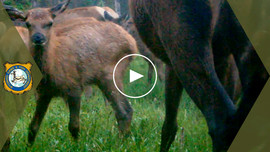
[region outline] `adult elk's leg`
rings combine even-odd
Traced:
[[[103,92],[115,112],[115,114],[118,124],[119,132],[124,135],[130,132],[130,128],[133,112],[133,110],[131,106],[125,97],[121,94],[118,91],[115,87],[113,83],[112,76],[107,76],[109,77],[104,78],[100,81],[98,85]],[[120,76],[118,77],[116,74],[116,78],[118,82],[118,84],[117,82],[119,88],[122,89],[122,80]]]
[[[223,85],[231,99],[236,103],[239,98],[240,97],[242,92],[239,71],[234,57],[232,53],[231,52],[231,47],[229,43],[227,38],[231,36],[225,36],[226,32],[221,32],[225,25],[227,24],[222,23],[222,19],[224,19],[225,18],[221,15],[220,20],[217,24],[216,28],[214,32],[213,40],[212,40],[214,59],[215,69],[217,74],[220,81]]]
[[[242,124],[246,118],[252,107],[259,95],[267,81],[269,77],[269,75],[259,57],[252,46],[248,47],[245,53],[244,53],[240,56],[236,55],[238,66],[239,64],[240,75],[243,91],[243,96],[238,107],[234,122],[235,126],[232,126],[236,132],[239,130]]]
[[[193,100],[202,112],[206,118],[209,129],[209,134],[211,135],[213,143],[213,147],[215,151],[226,150],[228,147],[227,142],[229,142],[227,138],[226,131],[227,120],[235,114],[236,109],[233,103],[225,90],[219,80],[215,72],[213,60],[211,53],[210,43],[206,39],[203,41],[200,39],[187,39],[182,42],[183,50],[171,48],[168,44],[168,53],[171,59],[172,65],[175,71],[178,75],[181,82],[189,95]],[[193,46],[188,45],[193,43]],[[173,46],[177,44],[171,44]],[[200,54],[199,52],[204,53]]]
[[[213,145],[215,151],[227,150],[229,146],[226,132],[226,120],[236,113],[236,109],[234,105],[218,78],[214,68],[214,64],[210,38],[211,34],[211,26],[212,18],[210,6],[203,1],[196,1],[196,5],[194,5],[193,1],[185,1],[180,5],[173,1],[145,1],[142,4],[152,9],[147,9],[147,14],[140,15],[144,10],[140,8],[138,12],[132,10],[134,22],[136,25],[143,39],[151,50],[154,53],[162,59],[163,58],[160,51],[155,49],[157,45],[148,40],[152,32],[160,38],[168,56],[172,66],[184,88],[205,116],[209,129],[209,133],[212,137]],[[155,31],[147,29],[143,30],[143,28],[152,28],[151,24],[156,27]],[[139,1],[132,1],[131,6],[132,5],[137,5]],[[190,10],[197,10],[196,14]],[[152,40],[157,40],[155,35]],[[165,11],[156,11],[160,9]],[[137,4],[132,4],[132,3],[138,2]],[[170,8],[174,5],[174,9]],[[140,23],[144,20],[144,24]],[[146,19],[148,15],[150,17]]]
[[[232,141],[251,109],[253,105],[260,93],[267,81],[269,77],[269,75],[260,59],[248,38],[234,14],[227,1],[222,8],[225,9],[220,12],[227,12],[227,14],[224,14],[225,18],[229,18],[229,20],[225,20],[223,24],[229,21],[229,29],[221,32],[231,34],[228,36],[234,39],[228,39],[228,43],[229,43],[236,62],[239,70],[242,87],[243,92],[243,96],[238,107],[237,112],[232,120],[227,123],[230,127],[227,132],[231,134],[231,141]]]
[[[241,96],[242,91],[241,88],[241,82],[239,72],[236,63],[232,54],[230,54],[225,62],[225,70],[223,74],[219,73],[217,69],[216,69],[218,76],[221,80],[221,82],[223,85],[228,94],[235,104]]]
[[[235,62],[234,58],[232,54],[219,56],[215,54],[215,51],[219,51],[221,52],[224,50],[220,48],[216,50],[214,50],[214,55],[215,69],[217,73],[219,79],[222,84],[230,97],[233,101],[235,104],[241,95],[241,85],[240,78],[237,66]]]
[[[167,65],[166,68],[166,79],[165,83],[166,87],[165,93],[166,101],[165,105],[166,107],[166,114],[165,119],[162,130],[161,144],[160,151],[164,152],[168,151],[173,141],[174,141],[178,126],[177,123],[177,114],[181,96],[182,94],[183,89],[182,85],[179,81],[178,77],[177,76],[173,70],[172,67]]]
[[[52,97],[48,92],[48,94],[44,93],[40,94],[39,93],[37,101],[36,110],[33,118],[31,122],[29,127],[28,140],[29,144],[32,145],[35,139],[37,133],[40,127],[42,121],[48,108],[50,102]]]
[[[151,56],[153,57],[149,58],[153,63],[156,68],[157,72],[158,79],[161,81],[163,81],[165,76],[164,72],[164,68],[163,63],[162,61],[154,57],[153,53]],[[151,83],[153,75],[153,73],[154,69],[152,65],[149,61],[146,62],[150,63],[147,65],[149,65],[148,78],[148,82]]]

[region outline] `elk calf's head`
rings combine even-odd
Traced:
[[[132,18],[128,18],[130,19],[124,21],[121,25],[121,26],[133,36],[136,34],[137,34],[136,31],[136,27],[135,26]]]
[[[54,7],[50,8],[36,8],[29,10],[26,14],[26,15],[21,14],[16,16],[17,20],[19,18],[24,20],[29,31],[29,34],[32,45],[37,46],[43,46],[48,42],[49,32],[53,24],[54,18],[59,14],[63,12],[67,7],[70,1],[70,0],[67,1],[59,4]],[[15,11],[12,11],[13,15],[14,14],[13,12]]]

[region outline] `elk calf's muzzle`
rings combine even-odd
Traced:
[[[41,33],[34,33],[36,34],[32,35],[31,40],[34,44],[39,45],[44,44],[46,41],[46,37]]]

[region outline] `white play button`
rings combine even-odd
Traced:
[[[156,68],[151,60],[144,56],[140,54],[129,54],[120,59],[116,64],[113,71],[113,82],[117,90],[123,95],[129,98],[141,98],[149,94],[154,88],[157,82],[157,72]],[[152,66],[154,70],[155,74],[155,81],[151,82],[149,82],[146,75],[148,74],[148,66]],[[131,59],[132,61],[129,66],[128,70],[124,73],[119,74],[119,72],[123,72],[121,68],[126,67],[126,65]],[[122,79],[124,76],[124,80]],[[148,64],[151,63],[151,65]]]
[[[131,69],[129,75],[130,73],[130,80],[129,78],[130,81],[129,82],[131,83],[143,77],[144,77],[144,76],[132,70]]]

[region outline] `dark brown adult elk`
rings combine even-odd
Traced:
[[[215,66],[216,71],[218,72],[217,74],[222,84],[224,85],[227,92],[232,99],[236,102],[239,98],[241,94],[241,87],[238,70],[233,56],[231,55],[223,60],[221,60],[219,56],[222,55],[218,52],[215,52],[214,57],[215,58],[216,56],[215,64],[220,66]],[[151,60],[153,61],[157,68],[159,78],[160,78],[162,81],[164,77],[163,62],[156,57],[154,55],[147,47],[141,39],[137,31],[132,18],[124,17],[119,18],[115,19],[115,18],[105,11],[104,14],[105,19],[116,23],[122,26],[134,37],[137,42],[138,50],[139,48],[140,53],[146,56]],[[153,69],[150,63],[149,62],[148,79],[151,83],[151,81],[153,70]]]
[[[241,95],[241,85],[238,70],[232,54],[228,55],[227,54],[228,58],[224,58],[222,61],[220,57],[222,54],[219,52],[214,52],[214,61],[216,66],[215,67],[218,76],[221,82],[225,88],[229,96],[236,102],[239,98]],[[153,61],[157,68],[159,78],[163,79],[164,75],[163,64],[161,60],[160,60],[152,53],[150,51],[141,39],[137,31],[132,18],[127,19],[123,17],[115,19],[109,14],[105,11],[104,14],[105,19],[116,23],[122,26],[134,37],[137,42],[138,50],[139,48],[140,53],[146,56]],[[148,79],[151,81],[153,70],[153,69],[149,62]]]
[[[164,73],[165,73],[164,68],[163,62],[154,55],[147,47],[141,39],[134,25],[133,21],[128,15],[124,15],[119,18],[115,18],[112,16],[106,11],[105,10],[104,15],[105,20],[111,21],[115,23],[120,25],[132,35],[135,39],[136,40],[138,49],[141,54],[147,57],[153,62],[157,69],[159,79],[162,81],[163,81],[165,76]],[[153,72],[154,70],[150,62],[147,61],[148,65],[148,81],[151,82],[152,80]]]
[[[65,10],[69,1],[60,4],[52,8],[35,8],[28,11],[26,17],[21,16],[25,21],[28,27],[31,43],[31,51],[36,62],[43,73],[43,78],[37,89],[38,95],[36,111],[29,128],[28,142],[32,145],[50,102],[53,97],[58,96],[63,97],[69,106],[70,112],[69,130],[74,138],[78,138],[80,125],[79,126],[80,98],[84,85],[94,84],[98,85],[108,99],[114,109],[120,133],[125,133],[129,131],[133,111],[127,99],[118,92],[115,87],[112,80],[113,69],[116,63],[124,56],[137,51],[136,42],[123,28],[113,23],[99,21],[93,18],[76,18],[68,20],[53,26],[54,19],[57,15]],[[118,83],[122,89],[122,81],[124,72],[130,61],[126,60],[118,69],[119,73],[116,73]]]
[[[157,69],[158,74],[158,78],[162,81],[164,80],[165,76],[165,74],[164,65],[162,61],[156,57],[155,56],[147,47],[141,39],[139,35],[133,22],[132,18],[128,18],[121,21],[117,23],[119,24],[131,34],[134,38],[136,40],[138,49],[141,54],[147,57],[153,62]],[[153,67],[150,62],[147,61],[148,65],[148,81],[151,82],[154,70]],[[105,19],[107,19],[106,17],[105,15]]]
[[[184,88],[199,108],[206,119],[210,135],[212,139],[214,151],[222,151],[227,150],[262,89],[266,82],[269,76],[267,72],[247,37],[244,31],[234,15],[227,1],[219,0],[214,1],[206,0],[130,0],[130,6],[132,17],[142,39],[156,56],[163,60],[167,64],[166,71],[166,116],[162,131],[162,137],[160,151],[168,151],[171,144],[174,140],[177,129],[177,122],[176,118],[181,94]],[[213,54],[217,54],[220,60],[227,60],[229,55],[232,53],[240,73],[240,77],[243,88],[243,96],[238,107],[235,106],[222,85],[219,80],[214,66],[220,66],[221,63],[214,64]],[[223,67],[218,70],[224,70]]]

